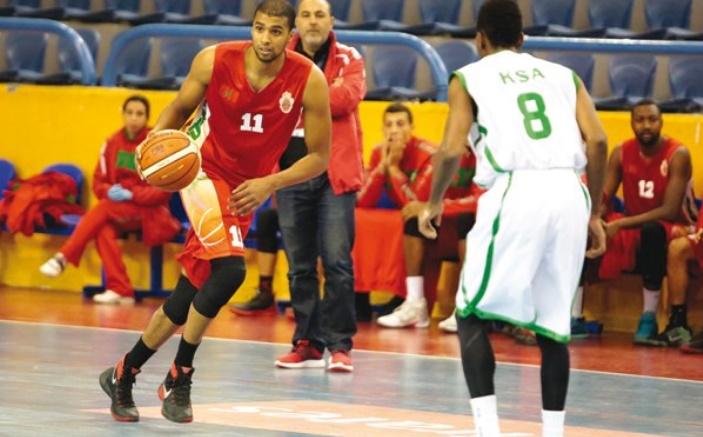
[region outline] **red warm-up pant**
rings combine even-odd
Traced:
[[[133,297],[134,291],[129,279],[125,265],[122,259],[121,249],[117,240],[120,232],[141,229],[140,207],[126,202],[113,202],[107,199],[103,199],[82,217],[74,231],[60,251],[71,264],[77,266],[88,242],[94,240],[105,270],[106,288],[126,297]]]

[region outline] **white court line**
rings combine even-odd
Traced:
[[[644,379],[693,383],[703,385],[703,381],[696,380],[632,374],[571,368],[570,371],[575,372]],[[43,322],[4,320],[0,320],[0,324],[20,324],[70,328],[79,329],[97,330],[136,333],[140,334],[144,331],[138,330],[89,326],[67,325]],[[408,353],[360,349],[354,348],[354,351],[359,351],[371,354],[381,354],[390,355],[409,356],[427,359],[456,361],[460,361],[459,358]],[[209,340],[228,342],[270,345],[290,346],[290,343],[281,343],[251,340],[232,339],[204,336]],[[498,364],[506,366],[522,367],[540,369],[539,365],[497,361]]]

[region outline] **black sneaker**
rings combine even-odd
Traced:
[[[165,418],[174,422],[183,423],[192,422],[193,418],[190,396],[190,392],[194,370],[195,369],[178,366],[172,364],[171,368],[164,381],[158,388],[158,397],[163,401],[162,408],[162,414]]]
[[[124,358],[113,367],[109,368],[102,372],[99,378],[100,385],[105,392],[111,399],[111,414],[114,419],[121,422],[135,422],[139,420],[139,413],[134,402],[132,392],[132,388],[135,383],[135,377],[140,371],[132,367],[128,372],[124,368]]]
[[[246,316],[253,315],[258,312],[273,309],[274,299],[273,293],[269,290],[265,291],[258,289],[255,297],[244,303],[234,304],[230,307],[230,311],[236,314]]]
[[[689,354],[703,354],[703,330],[693,335],[687,344],[682,345],[680,348],[681,352]]]
[[[647,342],[648,345],[662,347],[680,347],[689,343],[691,339],[692,333],[691,329],[687,326],[667,326],[663,332],[651,338]]]

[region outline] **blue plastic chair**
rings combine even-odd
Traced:
[[[417,99],[431,99],[436,93],[419,92],[414,89],[416,76],[417,54],[411,49],[403,46],[391,45],[376,45],[371,55],[371,68],[376,88],[367,92],[365,99],[372,100]]]
[[[575,4],[576,0],[532,0],[531,7],[531,12],[534,24],[524,28],[524,33],[528,35],[546,35],[552,32],[559,32],[567,33],[573,31],[572,27]]]
[[[16,171],[14,165],[9,161],[4,159],[0,159],[0,199],[4,198],[4,191],[9,188],[9,184],[16,176]]]
[[[193,24],[214,24],[217,18],[217,14],[210,14],[201,16],[193,17],[190,15],[191,5],[191,0],[156,0],[155,5],[156,11],[164,14],[165,21],[170,23]]]
[[[74,48],[66,38],[59,38],[57,52],[59,63],[60,71],[64,74],[68,75],[68,82],[73,83],[79,83],[82,77],[82,73],[78,55]],[[76,30],[86,44],[91,55],[94,64],[97,64],[97,52],[100,41],[100,35],[97,30],[90,28],[84,28]]]
[[[141,0],[105,0],[105,10],[111,12],[112,20],[117,21],[127,21],[135,19],[141,16],[140,12],[141,4]]]
[[[550,54],[547,60],[562,65],[574,71],[581,79],[587,90],[591,91],[593,80],[593,72],[595,64],[595,57],[591,54],[560,52]]]
[[[405,0],[359,0],[361,4],[363,22],[358,24],[352,24],[342,27],[346,29],[357,30],[375,30],[404,31],[408,26],[402,23],[402,17]]]
[[[5,38],[6,60],[7,70],[0,72],[0,82],[16,81],[25,82],[33,82],[44,77],[44,60],[48,39],[47,33],[32,31],[8,31]]]
[[[669,112],[700,112],[703,108],[703,82],[701,79],[703,76],[703,60],[699,57],[671,57],[669,60],[668,70],[669,74],[669,82],[673,99],[661,103],[662,110]]]
[[[442,60],[448,72],[451,72],[459,69],[466,65],[474,62],[478,60],[479,56],[475,47],[472,43],[462,40],[450,40],[439,44],[434,47]]]
[[[204,7],[206,14],[215,16],[215,24],[223,25],[248,26],[252,24],[252,21],[241,17],[241,12],[242,0],[204,0]]]
[[[475,27],[465,27],[459,25],[459,20],[461,13],[462,0],[419,0],[418,4],[420,17],[423,24],[416,26],[410,26],[406,31],[418,35],[443,34],[447,34],[454,37],[465,38],[471,38],[475,37]]]
[[[148,65],[152,47],[152,38],[143,39],[139,38],[130,43],[119,53],[115,63],[115,70],[118,79],[117,81],[119,86],[134,87],[138,87],[150,80],[147,76]]]
[[[41,6],[41,0],[10,0],[8,3],[8,7],[4,8],[2,15],[12,15],[22,17],[40,18],[58,20],[63,19],[65,11],[63,7],[43,8]]]
[[[84,17],[88,16],[92,14],[91,7],[91,0],[55,0],[56,6],[63,8],[64,12],[63,19],[80,19]]]
[[[196,38],[165,38],[161,40],[160,51],[161,68],[163,75],[162,80],[172,80],[175,88],[180,87],[188,73],[194,57],[205,47],[204,41]]]
[[[613,38],[644,39],[650,40],[664,38],[666,34],[666,29],[650,25],[648,30],[644,32],[634,31],[630,29],[634,0],[589,0],[589,15],[592,27],[600,27],[605,29],[604,37]]]
[[[703,40],[703,33],[690,30],[690,25],[692,4],[692,0],[646,0],[644,5],[645,17],[649,29],[663,29],[667,32],[665,36],[667,39],[690,40]]]
[[[652,96],[657,64],[656,58],[652,56],[628,56],[612,56],[609,61],[609,80],[612,97],[601,99],[595,99],[596,107],[602,110],[627,110],[635,103],[644,98],[648,98]]]

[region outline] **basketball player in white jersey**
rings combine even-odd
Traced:
[[[420,229],[428,238],[437,235],[431,222],[441,217],[443,195],[457,168],[470,132],[472,145],[478,161],[475,182],[489,189],[479,200],[476,225],[468,234],[466,255],[456,299],[458,326],[464,372],[470,394],[477,436],[499,436],[499,428],[494,387],[495,358],[488,336],[487,320],[501,320],[535,331],[542,354],[543,436],[563,436],[564,409],[569,377],[570,310],[585,255],[596,256],[604,252],[606,240],[599,216],[607,148],[607,140],[589,95],[579,78],[568,68],[516,52],[523,40],[520,10],[513,0],[487,0],[478,15],[476,44],[482,59],[454,72],[449,85],[449,114],[442,143],[435,157],[435,170],[430,201],[420,216]],[[581,183],[580,173],[585,168],[589,184],[588,188]],[[590,250],[586,251],[589,233],[591,240]]]

